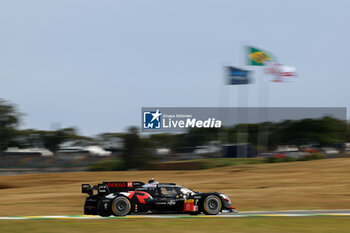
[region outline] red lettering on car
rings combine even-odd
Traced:
[[[107,183],[107,187],[116,187],[116,188],[120,187],[124,187],[127,185],[125,183],[121,182],[122,183],[118,182],[120,183]]]
[[[129,199],[131,199],[135,194],[137,198],[139,203],[144,204],[146,204],[146,201],[145,200],[150,197],[150,194],[147,193],[142,191],[130,191],[129,194],[130,192]]]

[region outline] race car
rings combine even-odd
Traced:
[[[124,216],[130,214],[141,214],[154,213],[159,214],[163,213],[170,214],[185,214],[196,215],[202,213],[209,215],[215,215],[223,211],[228,212],[237,213],[237,210],[231,206],[231,202],[228,196],[222,193],[216,192],[206,193],[200,192],[196,192],[190,189],[171,183],[160,183],[153,179],[146,183],[138,181],[131,181],[103,182],[92,187],[88,184],[82,184],[82,193],[89,194],[85,201],[84,210],[84,215],[92,215],[109,216],[113,215],[120,216]]]

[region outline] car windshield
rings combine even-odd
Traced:
[[[182,193],[186,195],[189,194],[194,195],[195,193],[195,192],[187,188],[183,187],[182,186],[180,190],[181,192]]]

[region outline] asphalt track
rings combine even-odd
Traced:
[[[274,211],[247,211],[233,214],[231,213],[224,213],[217,215],[212,216],[206,215],[200,215],[194,216],[182,214],[182,215],[177,214],[171,215],[131,215],[123,217],[118,217],[114,216],[108,217],[103,217],[92,215],[72,215],[50,216],[20,216],[4,217],[0,217],[0,220],[28,220],[41,219],[45,220],[54,219],[72,219],[70,220],[79,219],[149,219],[156,218],[160,219],[199,218],[231,218],[254,217],[302,217],[325,216],[338,217],[336,216],[346,217],[344,216],[350,217],[350,209],[344,209],[342,210],[296,210]]]

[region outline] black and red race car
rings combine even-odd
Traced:
[[[214,192],[210,193],[196,192],[187,188],[171,183],[161,183],[157,182],[153,179],[146,183],[137,181],[125,182],[105,182],[92,187],[88,184],[82,184],[82,193],[88,193],[84,207],[84,214],[89,215],[111,216],[109,215],[124,216],[130,214],[134,214],[157,213],[155,214],[165,213],[169,214],[174,213],[180,213],[194,215],[202,213],[209,215],[215,215],[223,211],[237,213],[236,209],[232,207],[229,197],[222,193]]]

